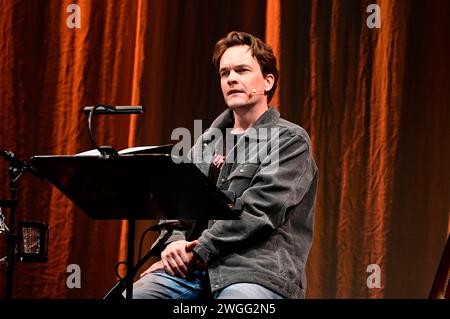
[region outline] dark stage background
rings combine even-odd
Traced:
[[[72,154],[92,148],[88,139],[86,117],[80,110],[83,106],[104,103],[120,105],[144,105],[147,111],[143,116],[96,118],[95,133],[99,142],[120,149],[131,146],[169,143],[172,130],[178,127],[193,129],[193,119],[204,119],[204,129],[225,108],[216,74],[210,61],[214,43],[231,30],[247,31],[266,40],[275,49],[281,73],[279,89],[273,103],[286,119],[298,123],[309,132],[320,174],[314,242],[308,265],[308,298],[427,298],[449,230],[450,174],[450,22],[450,1],[438,1],[283,1],[279,0],[215,1],[143,1],[36,1],[0,0],[0,149],[14,151],[21,160],[37,154]],[[51,224],[48,264],[17,263],[14,278],[14,298],[100,298],[115,281],[114,265],[125,256],[125,229],[123,221],[93,221],[47,182],[27,174],[21,179],[17,219],[43,220]],[[377,3],[381,9],[381,28],[369,29],[366,23],[367,5]],[[68,289],[66,268],[70,263],[81,266],[81,288]],[[367,288],[367,269],[370,264],[379,264],[381,272],[381,288]],[[65,22],[71,14],[66,8],[73,3],[80,5],[81,28],[70,29]],[[7,162],[0,162],[0,198],[8,197]],[[0,297],[4,298],[5,266],[0,265]],[[6,254],[4,235],[0,235],[0,257]],[[150,222],[139,224],[140,233]]]

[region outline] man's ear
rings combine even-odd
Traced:
[[[274,84],[275,80],[274,75],[272,74],[267,74],[265,77],[265,86],[264,88],[265,92],[269,92],[272,88]]]

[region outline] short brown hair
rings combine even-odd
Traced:
[[[231,47],[241,45],[248,45],[252,51],[254,57],[255,57],[259,64],[263,75],[272,74],[274,77],[274,83],[272,88],[267,94],[269,103],[275,93],[279,76],[276,62],[276,58],[271,48],[258,38],[250,34],[244,32],[232,31],[216,43],[212,59],[213,63],[216,68],[217,72],[219,72],[220,64],[220,59],[226,50]]]

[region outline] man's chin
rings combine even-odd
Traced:
[[[229,108],[234,109],[244,108],[249,106],[249,104],[247,103],[231,103],[227,104]]]

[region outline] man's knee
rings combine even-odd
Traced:
[[[133,284],[133,299],[165,299],[170,298],[165,295],[164,291],[169,284],[167,279],[158,275],[154,273],[151,273],[144,276],[138,280]],[[123,296],[126,296],[126,289],[123,293]]]
[[[217,299],[283,299],[284,297],[265,287],[257,284],[251,283],[237,283],[229,286],[215,293],[214,297]]]
[[[197,299],[203,290],[202,285],[202,279],[197,277],[189,280],[171,276],[162,271],[161,271],[148,274],[136,281],[133,286],[133,299]],[[126,296],[126,290],[122,295]]]

